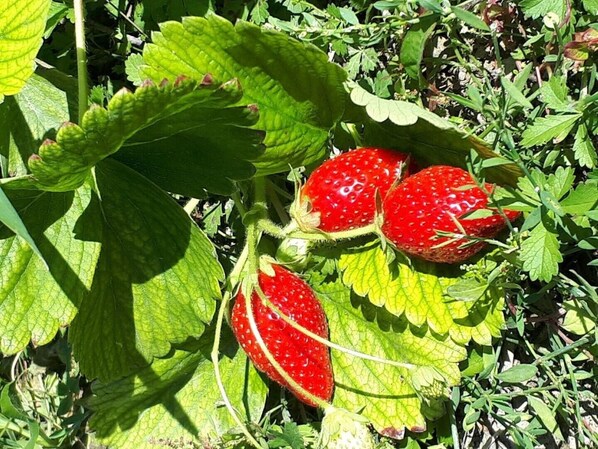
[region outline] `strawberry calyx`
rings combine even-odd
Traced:
[[[323,232],[317,228],[319,228],[321,221],[321,212],[313,211],[311,201],[306,197],[301,194],[300,188],[295,199],[290,208],[290,214],[297,228],[304,232],[310,233],[313,232]]]
[[[321,430],[317,445],[317,449],[373,449],[375,445],[374,437],[368,428],[369,420],[360,414],[350,412],[345,409],[329,406],[325,411],[325,415],[322,421]]]

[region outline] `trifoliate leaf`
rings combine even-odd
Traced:
[[[469,302],[459,301],[449,297],[447,289],[459,283],[461,272],[455,269],[444,268],[442,272],[438,265],[414,259],[408,264],[396,260],[389,264],[383,250],[377,242],[372,242],[362,247],[354,248],[341,255],[339,261],[343,282],[361,296],[366,296],[375,306],[383,306],[391,313],[398,316],[403,314],[410,323],[417,326],[428,325],[432,331],[442,335],[449,334],[457,343],[466,344],[472,339],[481,344],[491,344],[492,337],[498,337],[503,324],[502,312],[503,296],[494,289],[487,289],[480,295],[481,299]]]
[[[89,187],[84,186],[74,192],[56,193],[29,191],[10,191],[6,192],[48,265],[35,255],[29,245],[0,224],[0,352],[6,355],[20,351],[31,341],[37,345],[49,342],[55,335],[59,328],[70,323],[77,312],[78,307],[89,291],[100,246],[92,229],[83,225],[82,215],[91,222],[99,218],[90,206],[92,195]]]
[[[106,109],[96,105],[84,114],[81,126],[71,123],[64,124],[57,133],[56,141],[46,140],[39,149],[39,154],[29,158],[29,166],[32,176],[10,180],[6,186],[21,188],[34,186],[49,191],[64,191],[73,189],[82,184],[89,175],[92,167],[103,159],[123,148],[117,157],[168,190],[192,196],[202,196],[205,189],[220,193],[229,193],[234,189],[230,179],[246,179],[254,173],[253,166],[245,160],[258,156],[260,150],[257,146],[263,135],[245,127],[255,123],[257,112],[254,107],[228,107],[240,99],[241,91],[237,81],[233,80],[222,85],[215,85],[207,75],[202,82],[179,78],[172,84],[167,83],[157,86],[149,83],[139,88],[133,93],[123,89],[111,99]]]
[[[596,149],[590,136],[589,136],[587,127],[585,123],[580,123],[578,127],[575,135],[573,149],[575,158],[579,163],[581,165],[590,168],[594,168],[597,164],[597,160],[598,158]]]
[[[343,83],[347,74],[339,67],[328,62],[325,54],[312,45],[303,43],[281,33],[263,29],[240,20],[234,27],[229,21],[214,15],[205,18],[191,17],[183,19],[182,23],[168,22],[161,25],[161,32],[153,35],[153,44],[145,46],[144,55],[145,66],[141,68],[141,75],[158,82],[164,78],[172,79],[180,74],[199,79],[206,73],[211,73],[216,79],[225,80],[234,77],[238,78],[243,88],[243,102],[258,104],[260,115],[256,128],[266,131],[265,143],[268,150],[254,162],[260,174],[288,171],[289,166],[296,167],[316,161],[324,156],[330,130],[340,118],[344,110],[345,94]]]
[[[94,395],[89,404],[94,413],[89,425],[95,432],[95,438],[112,449],[147,449],[175,447],[210,447],[217,437],[235,428],[235,423],[222,402],[209,354],[211,350],[214,335],[211,331],[197,342],[172,352],[167,358],[157,359],[150,366],[127,377],[108,383],[93,385]],[[219,364],[223,384],[234,408],[240,413],[242,421],[257,422],[263,409],[267,390],[259,375],[236,344],[229,332],[225,332],[221,344],[223,351]]]
[[[2,32],[0,36],[0,98],[4,95],[14,95],[20,91],[34,71],[34,59],[42,43],[42,38],[50,5],[50,0],[32,0],[25,2],[17,0],[9,0],[2,5],[0,12],[0,28]]]
[[[545,117],[541,117],[535,120],[532,125],[525,130],[522,135],[523,138],[521,144],[524,147],[530,147],[544,144],[560,136],[566,136],[574,126],[576,122],[580,119],[581,115],[580,113],[572,114],[552,115]]]
[[[167,194],[132,170],[113,160],[106,160],[95,167],[95,179],[98,196],[94,207],[101,215],[97,222],[86,224],[95,228],[102,246],[92,286],[69,332],[69,337],[82,371],[90,378],[98,377],[103,380],[118,378],[150,363],[154,357],[162,356],[170,351],[172,343],[181,343],[191,336],[199,337],[214,314],[216,300],[220,295],[219,282],[223,275],[212,244],[183,211]]]
[[[378,308],[361,298],[351,298],[350,291],[338,282],[334,284],[324,284],[315,289],[329,320],[331,341],[361,352],[381,358],[414,365],[412,368],[395,366],[363,359],[337,350],[331,352],[336,385],[333,405],[349,410],[362,410],[361,414],[372,422],[377,431],[392,438],[402,438],[405,428],[418,432],[426,430],[425,416],[438,412],[427,409],[425,403],[413,386],[414,371],[423,366],[433,368],[444,377],[447,386],[457,385],[460,377],[457,363],[466,357],[466,351],[447,337],[441,337],[428,330],[411,326],[406,320],[390,314],[382,308]]]
[[[557,235],[547,229],[541,221],[537,226],[532,229],[528,238],[524,240],[521,246],[520,258],[523,262],[523,269],[529,273],[531,281],[540,280],[547,282],[558,273],[558,265],[563,259],[560,250],[560,246]]]
[[[498,157],[482,140],[467,134],[448,121],[414,104],[405,101],[387,100],[374,96],[358,85],[353,85],[351,92],[351,99],[356,105],[364,107],[367,114],[372,121],[365,119],[365,144],[390,148],[414,154],[416,159],[430,165],[447,164],[465,167],[465,162],[472,149],[484,160]],[[514,164],[505,164],[487,169],[488,178],[496,182],[514,185],[521,174],[520,169]]]

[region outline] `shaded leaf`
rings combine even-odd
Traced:
[[[24,176],[28,173],[27,160],[46,137],[54,137],[57,129],[66,121],[76,119],[77,113],[77,86],[75,80],[54,69],[44,69],[38,68],[35,74],[31,76],[21,91],[13,97],[8,97],[0,106],[0,121],[3,125],[0,129],[0,153],[8,157],[8,175],[13,176]],[[24,187],[29,188],[31,183],[27,182]]]
[[[595,319],[584,306],[582,302],[577,299],[572,299],[563,302],[563,307],[566,312],[565,317],[561,326],[567,331],[580,336],[586,335],[593,331],[596,326]]]
[[[125,147],[119,158],[166,189],[191,196],[202,196],[205,188],[220,193],[230,193],[234,188],[230,179],[246,179],[254,173],[254,167],[246,160],[258,155],[260,150],[257,145],[263,136],[258,132],[247,129],[257,118],[257,111],[252,107],[228,108],[232,103],[237,102],[242,94],[238,83],[234,80],[221,85],[214,84],[208,76],[201,83],[179,78],[175,83],[158,86],[147,84],[137,89],[135,94],[123,89],[111,99],[106,109],[94,104],[83,117],[81,126],[71,123],[64,124],[57,133],[56,141],[46,140],[39,149],[39,153],[30,157],[28,165],[33,175],[8,180],[6,185],[13,188],[37,187],[45,190],[62,191],[74,189],[84,182],[93,166],[103,159]],[[170,175],[178,172],[180,177]],[[240,151],[241,140],[244,146]]]
[[[129,374],[139,368],[147,365],[156,357],[163,356],[171,350],[171,344],[183,342],[191,336],[199,337],[215,311],[215,300],[220,297],[219,281],[223,275],[212,244],[183,211],[167,194],[132,170],[113,160],[106,160],[96,166],[95,173],[96,187],[98,195],[95,207],[102,217],[86,225],[95,229],[102,246],[92,285],[69,332],[69,338],[82,371],[90,378],[113,379]]]
[[[0,224],[0,352],[6,355],[21,351],[31,340],[35,345],[45,344],[54,337],[59,328],[70,323],[90,288],[94,269],[99,254],[100,246],[91,229],[83,226],[81,216],[86,216],[91,220],[98,219],[90,205],[92,195],[89,187],[84,186],[74,192],[62,193],[53,193],[30,191],[10,191],[6,192],[47,263],[47,268],[39,257],[35,256],[30,246]]]
[[[14,95],[20,91],[34,71],[34,59],[42,43],[42,38],[50,5],[50,0],[32,0],[24,2],[17,0],[8,0],[0,10],[0,28],[2,32],[0,36],[0,98],[4,95]]]
[[[113,449],[128,449],[132,447],[140,449],[153,449],[157,447],[188,446],[196,445],[202,447],[236,426],[228,411],[222,404],[210,356],[214,334],[210,331],[197,342],[172,352],[167,358],[156,359],[152,365],[115,382],[94,384],[94,395],[89,404],[94,413],[90,422],[97,440]],[[244,420],[255,423],[260,418],[264,404],[267,390],[259,375],[236,344],[230,332],[225,332],[221,343],[224,351],[219,363],[222,379],[232,404]]]
[[[153,43],[145,47],[143,56],[146,65],[141,68],[141,75],[158,82],[164,78],[172,79],[180,74],[199,79],[209,72],[217,79],[223,80],[235,77],[239,79],[244,91],[243,101],[258,104],[261,116],[255,127],[266,131],[265,143],[268,150],[254,162],[260,174],[288,171],[289,166],[298,167],[321,159],[325,154],[329,132],[339,119],[344,109],[345,93],[343,85],[346,75],[341,68],[327,61],[327,56],[314,46],[302,43],[284,34],[261,28],[240,20],[235,26],[214,14],[206,18],[190,17],[183,19],[182,23],[170,22],[162,24],[161,32],[153,35]]]
[[[43,260],[43,257],[17,212],[8,198],[0,187],[0,222],[29,244],[35,254]]]

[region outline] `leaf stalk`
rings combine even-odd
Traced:
[[[83,0],[74,0],[75,30],[75,35],[78,83],[78,120],[80,125],[84,115],[88,108],[88,97],[89,93],[88,80],[87,61],[85,39],[85,28],[84,26],[85,16]]]

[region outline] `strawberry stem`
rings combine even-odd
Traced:
[[[219,349],[223,325],[225,314],[231,299],[231,292],[238,282],[240,275],[245,268],[249,252],[248,246],[246,243],[227,281],[227,290],[224,294],[218,312],[214,340],[211,353],[211,359],[217,384],[223,401],[232,418],[239,427],[251,445],[258,449],[262,448],[258,441],[252,436],[247,427],[242,421],[232,404],[224,386],[219,366]]]
[[[232,404],[224,386],[219,368],[219,349],[223,323],[225,314],[231,297],[230,293],[227,291],[224,295],[221,304],[219,308],[214,341],[211,353],[211,360],[213,364],[216,381],[218,387],[223,401],[232,418],[243,433],[251,445],[258,449],[262,449],[262,447],[256,439],[252,436],[247,427],[242,421]]]
[[[302,231],[297,228],[296,222],[293,221],[284,228],[282,228],[267,218],[263,218],[258,221],[258,226],[261,231],[278,239],[294,238],[317,242],[328,242],[347,239],[352,239],[376,233],[378,229],[377,224],[372,224],[362,227],[346,231],[334,232],[328,233],[314,229],[313,232],[308,232]]]
[[[278,315],[288,324],[300,332],[314,340],[331,348],[355,357],[411,370],[417,368],[418,365],[390,360],[364,353],[339,345],[312,332],[291,319],[276,306],[262,293],[258,289],[257,293],[265,304]]]
[[[83,0],[75,0],[73,4],[74,8],[75,22],[76,55],[77,67],[78,101],[78,112],[79,124],[81,124],[83,116],[88,108],[88,97],[89,93],[88,82],[87,59],[85,41],[85,30],[84,23],[85,17],[84,4]]]

